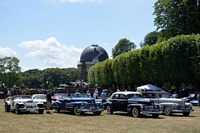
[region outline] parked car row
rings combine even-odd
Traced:
[[[156,119],[160,114],[171,115],[174,113],[181,113],[185,116],[189,116],[191,112],[193,112],[192,104],[185,101],[185,99],[169,98],[169,94],[165,92],[154,92],[152,91],[143,93],[128,91],[120,91],[112,94],[108,100],[108,101],[103,103],[99,100],[94,99],[86,94],[76,93],[69,96],[58,97],[52,104],[52,109],[54,109],[56,113],[63,112],[71,112],[75,115],[80,115],[85,112],[91,112],[95,115],[100,115],[105,109],[108,114],[113,114],[114,112],[125,113],[129,114],[134,117],[139,117],[143,115],[150,115]],[[5,112],[13,111],[17,114],[24,112],[37,112],[41,114],[43,113],[46,105],[46,101],[38,100],[43,98],[43,94],[36,94],[32,96],[26,95],[17,95],[13,97],[9,97],[5,104]]]

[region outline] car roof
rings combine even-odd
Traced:
[[[47,95],[45,94],[34,94],[31,96],[36,95]]]
[[[142,94],[139,92],[127,91],[120,91],[118,92],[113,93],[116,94],[126,94],[124,95],[131,94]]]
[[[143,92],[143,94],[147,93],[156,94],[171,94],[169,92],[161,91],[145,91],[147,92]]]

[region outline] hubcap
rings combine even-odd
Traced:
[[[110,106],[107,106],[107,112],[109,115],[111,111],[110,110]]]
[[[167,107],[165,107],[165,114],[168,115],[170,114],[170,109]]]
[[[132,112],[134,117],[137,117],[138,115],[138,111],[135,107]]]

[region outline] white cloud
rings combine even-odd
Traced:
[[[18,56],[16,52],[11,49],[6,47],[7,48],[4,48],[0,47],[0,52],[1,50],[0,55],[0,57],[17,57]]]
[[[32,50],[34,50],[26,54],[26,57],[31,58],[39,59],[43,61],[43,65],[42,63],[41,65],[51,68],[56,67],[66,68],[71,67],[76,67],[77,65],[77,61],[81,60],[80,59],[80,56],[83,50],[83,49],[78,48],[71,46],[67,47],[69,46],[61,44],[53,37],[50,37],[44,41],[40,40],[30,41],[23,42],[19,44],[20,47]],[[41,66],[37,66],[37,68],[42,68]]]

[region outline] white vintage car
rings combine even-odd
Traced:
[[[33,101],[33,100],[30,95],[17,95],[9,97],[8,97],[6,102],[5,103],[5,111],[7,112],[11,111],[17,113],[15,114],[19,114],[23,112],[38,112],[39,114],[43,114],[45,108],[43,102],[39,102]]]
[[[151,99],[155,103],[160,104],[162,110],[164,114],[168,116],[171,115],[173,114],[171,113],[181,113],[185,116],[189,116],[190,113],[194,111],[192,107],[192,104],[188,102],[187,102],[183,99],[174,98],[170,98],[171,94],[169,92],[151,91],[146,91],[148,92],[144,92],[143,95],[146,98]]]
[[[42,102],[43,103],[45,108],[46,108],[47,102],[46,98],[46,94],[33,94],[31,97],[34,103],[35,102],[41,103]]]

